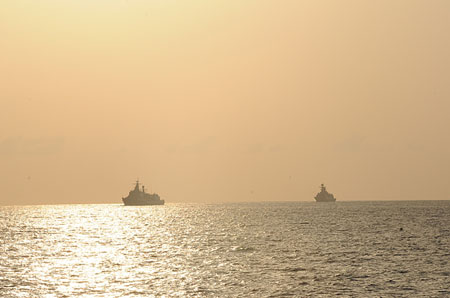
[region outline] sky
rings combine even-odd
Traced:
[[[238,1],[108,0],[2,0],[0,6],[0,205],[84,203],[120,203],[138,177],[150,192],[156,192],[168,202],[312,201],[322,182],[340,201],[365,200],[448,200],[450,175],[450,2],[446,0],[353,0],[277,1],[255,0]]]

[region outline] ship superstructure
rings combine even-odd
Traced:
[[[142,184],[142,190],[140,189],[139,180],[137,180],[134,189],[130,191],[128,196],[124,198],[122,198],[123,203],[128,206],[151,205],[164,205],[165,201],[160,199],[159,195],[155,193],[151,194],[145,192],[145,188]]]
[[[315,197],[316,202],[335,202],[336,200],[336,198],[332,194],[327,191],[325,185],[323,184],[321,184],[321,190]]]

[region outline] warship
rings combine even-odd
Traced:
[[[139,180],[137,180],[134,189],[130,191],[128,196],[124,198],[122,198],[122,200],[125,206],[129,206],[152,205],[164,205],[165,201],[160,199],[159,195],[155,193],[151,194],[145,192],[145,188],[143,185],[141,191],[139,185]]]
[[[321,184],[321,190],[315,197],[316,202],[335,202],[336,200],[336,198],[332,194],[327,191],[325,186],[323,185],[325,184]]]

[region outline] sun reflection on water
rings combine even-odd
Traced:
[[[403,293],[401,289],[409,288],[412,295],[425,291],[438,295],[450,293],[443,285],[449,276],[442,262],[448,259],[449,229],[441,228],[450,225],[450,206],[446,203],[441,207],[422,205],[401,207],[380,205],[336,204],[327,206],[312,204],[241,204],[207,205],[169,204],[164,206],[126,207],[119,205],[77,205],[22,207],[0,207],[0,227],[3,235],[0,250],[0,297],[71,297],[75,296],[98,297],[223,296],[249,296],[338,294],[342,295],[376,293],[382,295]],[[422,268],[419,277],[412,268],[418,265]],[[407,283],[412,279],[416,279],[417,286]],[[427,250],[435,251],[433,255],[426,254]],[[397,226],[405,227],[401,232]]]

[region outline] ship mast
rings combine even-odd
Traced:
[[[136,180],[135,190],[139,191],[139,179]]]

